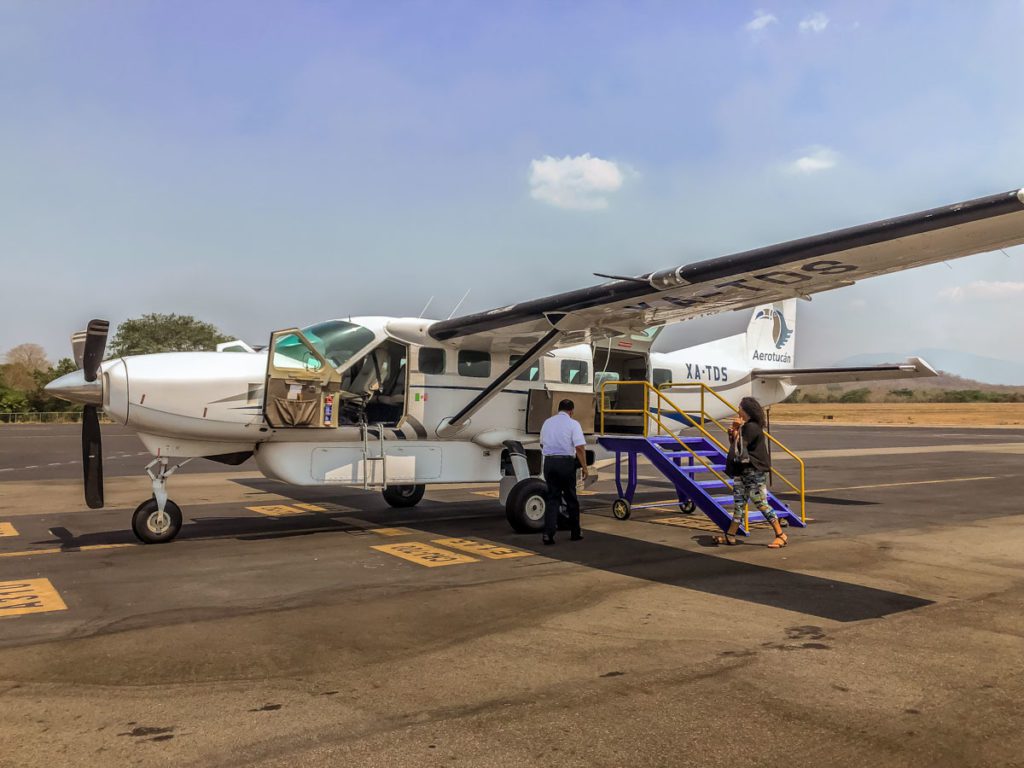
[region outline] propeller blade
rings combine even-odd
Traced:
[[[89,508],[97,509],[104,507],[103,488],[102,453],[101,436],[98,415],[96,406],[86,405],[83,412],[82,443],[85,499]]]
[[[73,358],[77,368],[81,369],[83,365],[83,359],[86,340],[87,336],[87,332],[83,330],[75,333],[71,337],[71,341]]]
[[[105,320],[95,319],[88,323],[82,363],[85,380],[91,382],[96,380],[99,366],[103,358],[109,326],[109,322]]]

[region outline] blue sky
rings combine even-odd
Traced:
[[[43,344],[54,358],[67,353],[67,336],[94,315],[117,321],[150,311],[191,313],[258,344],[274,329],[349,314],[417,314],[432,295],[431,315],[445,316],[468,288],[467,312],[593,283],[592,272],[636,273],[1024,186],[1024,100],[1018,71],[1024,16],[1022,0],[980,2],[576,3],[90,2],[0,0],[0,252],[5,288],[0,306],[0,351],[27,340]],[[1021,339],[992,329],[1024,327],[1024,247],[860,283],[801,305],[799,363],[828,363],[856,353],[938,347],[1020,360]],[[670,337],[680,343],[744,326],[746,316],[685,325]]]

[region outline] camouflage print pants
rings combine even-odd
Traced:
[[[738,477],[734,478],[733,499],[733,521],[742,524],[745,506],[749,501],[749,504],[762,512],[766,520],[770,522],[776,519],[777,515],[767,502],[766,473],[758,471],[752,468],[748,468]]]

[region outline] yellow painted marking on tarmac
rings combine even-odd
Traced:
[[[11,557],[18,557],[35,555],[60,553],[63,550],[60,548],[53,548],[49,549],[41,549],[22,551],[8,552],[0,553],[0,558]]]
[[[492,491],[474,491],[473,494],[489,498],[494,498],[496,499],[500,497],[499,491],[494,490]],[[577,496],[586,496],[597,495],[601,492],[590,490],[577,490]]]
[[[245,508],[263,515],[275,517],[298,515],[304,514],[304,510],[288,505],[266,505],[262,506],[252,506]]]
[[[0,522],[0,537],[13,537],[19,535],[12,523],[6,522]]]
[[[404,542],[391,544],[375,545],[373,549],[407,560],[426,567],[437,567],[458,564],[479,562],[477,559],[464,554],[443,549],[422,543],[414,542]]]
[[[375,528],[368,531],[378,535],[387,537],[402,536],[411,534],[413,532],[400,528]]]
[[[324,507],[313,504],[305,503],[294,503],[294,507],[298,508],[305,511],[312,512],[322,513],[327,511]]]
[[[506,547],[490,542],[484,542],[462,538],[448,538],[446,539],[433,540],[433,543],[492,559],[507,559],[531,556],[536,553]]]
[[[0,618],[36,613],[65,610],[67,606],[49,580],[44,578],[15,581],[6,581],[0,582]]]
[[[82,552],[123,548],[140,546],[139,544],[131,543],[118,543],[114,544],[108,544],[88,545],[80,547],[60,548],[52,548],[38,549],[0,553],[0,558],[11,557],[24,557],[28,556],[41,555]]]
[[[671,517],[650,519],[648,522],[705,531],[712,531],[719,532],[719,527],[709,520],[700,518],[675,516]]]
[[[140,546],[140,544],[132,543],[117,543],[111,544],[88,545],[80,547],[78,551],[88,551],[124,548]]]

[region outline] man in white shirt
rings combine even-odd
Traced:
[[[586,443],[581,425],[573,418],[574,404],[571,400],[565,399],[559,403],[558,413],[546,420],[541,427],[540,442],[544,458],[543,473],[548,489],[545,512],[545,526],[543,542],[548,545],[554,544],[560,506],[564,498],[570,524],[571,540],[577,541],[583,538],[581,533],[579,504],[576,492],[576,465],[582,467],[583,479],[588,475],[585,450]]]

